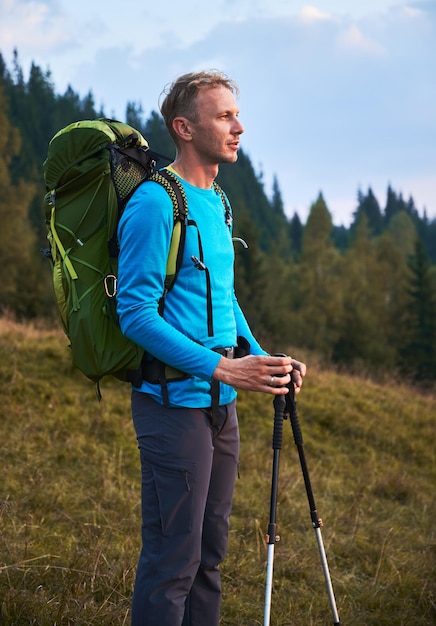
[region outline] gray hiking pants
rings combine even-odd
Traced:
[[[228,541],[229,523],[235,478],[239,459],[239,435],[235,402],[219,408],[213,423],[210,409],[165,408],[146,395],[135,391],[132,395],[132,412],[140,453],[142,472],[142,548],[139,559],[132,604],[132,626],[219,626],[221,587],[219,565],[225,556]]]

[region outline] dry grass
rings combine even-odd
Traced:
[[[140,537],[140,481],[138,455],[130,416],[128,387],[108,380],[103,386],[103,402],[97,402],[93,385],[71,368],[66,340],[60,329],[41,328],[2,319],[0,323],[0,457],[3,465],[0,486],[0,623],[10,626],[117,625],[129,624],[129,607]],[[436,623],[435,555],[436,545],[434,528],[436,471],[435,444],[435,397],[394,383],[384,385],[312,367],[298,402],[306,456],[318,511],[324,522],[322,532],[342,625],[360,626],[429,626]],[[263,624],[266,554],[265,535],[268,523],[271,480],[273,409],[271,398],[253,394],[240,394],[239,409],[242,442],[240,479],[236,486],[229,555],[222,567],[223,591],[222,626],[255,626]],[[280,463],[277,523],[281,540],[275,547],[271,626],[321,626],[333,623],[291,426],[285,421]]]
[[[33,321],[20,322],[11,314],[3,314],[0,318],[0,335],[18,335],[23,338],[28,339],[35,339],[37,340],[42,337],[60,336],[64,336],[60,323],[52,322],[45,319],[37,319]]]

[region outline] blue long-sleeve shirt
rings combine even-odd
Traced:
[[[236,346],[237,336],[243,336],[249,341],[251,354],[266,354],[255,339],[239,306],[234,291],[234,254],[231,229],[226,222],[224,207],[219,193],[212,188],[207,190],[183,182],[188,204],[189,219],[194,221],[197,226],[187,226],[182,265],[175,282],[165,298],[163,317],[158,312],[159,301],[163,293],[167,262],[174,224],[172,200],[160,184],[149,181],[139,187],[126,206],[118,228],[120,247],[118,278],[117,306],[122,332],[151,355],[191,376],[185,380],[168,382],[170,406],[206,407],[211,405],[210,384],[213,373],[221,357],[213,348]],[[201,257],[199,247],[199,232],[203,251],[204,263],[210,274],[213,317],[213,336],[208,335],[206,271],[195,268],[190,256]],[[160,385],[144,382],[138,390],[151,394],[158,402],[163,403]],[[220,404],[229,403],[237,394],[232,387],[220,383]]]

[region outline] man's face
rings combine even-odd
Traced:
[[[198,116],[197,122],[190,122],[193,145],[201,159],[206,164],[231,163],[237,161],[240,135],[245,131],[238,117],[239,111],[236,101],[231,91],[223,86],[200,90],[196,101]]]

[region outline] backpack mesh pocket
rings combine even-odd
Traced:
[[[133,158],[122,153],[115,149],[111,150],[111,171],[113,183],[116,191],[118,202],[123,206],[135,190],[143,181],[150,177],[150,170],[149,159],[143,159],[144,164]]]

